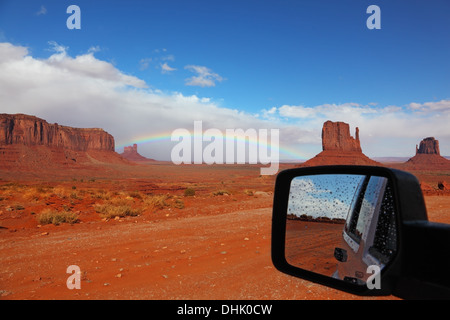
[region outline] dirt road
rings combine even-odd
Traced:
[[[99,221],[72,225],[48,226],[21,234],[0,230],[0,299],[197,299],[366,299],[321,286],[282,274],[273,267],[270,256],[271,207],[214,215],[177,218],[150,221],[143,217],[132,217],[104,222]],[[81,289],[68,290],[66,282],[70,274],[65,271],[71,265],[79,266],[81,273]]]

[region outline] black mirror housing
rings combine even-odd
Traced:
[[[411,289],[409,285],[417,272],[411,266],[415,253],[413,246],[418,242],[412,242],[413,234],[416,229],[425,230],[430,224],[427,218],[426,207],[418,179],[412,174],[402,171],[385,167],[365,166],[321,166],[319,167],[304,167],[285,170],[279,173],[276,180],[274,196],[272,223],[272,260],[274,265],[279,271],[336,289],[359,295],[388,295],[407,296]],[[381,287],[374,289],[364,285],[360,285],[313,272],[293,265],[287,262],[285,251],[286,239],[286,223],[291,182],[296,177],[320,175],[324,174],[337,175],[341,174],[385,177],[390,181],[392,188],[392,195],[394,199],[396,215],[397,249],[391,260],[381,271]],[[438,227],[444,237],[450,234],[450,227],[444,224]],[[337,260],[342,261],[346,258],[345,253],[338,248],[334,253]],[[449,290],[445,283],[442,287],[439,283],[438,297],[442,297],[441,293],[448,294]],[[428,279],[422,278],[419,283],[433,291],[435,284],[427,284]],[[442,268],[448,266],[443,263]],[[422,227],[417,227],[418,223]],[[448,250],[444,255],[448,255]]]

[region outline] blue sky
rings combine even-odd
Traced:
[[[442,0],[424,1],[273,1],[228,0],[204,1],[78,1],[44,1],[0,0],[0,42],[11,44],[14,49],[26,48],[20,59],[28,57],[52,67],[45,75],[63,68],[78,75],[83,62],[91,71],[88,78],[105,79],[104,70],[130,77],[120,89],[114,86],[113,92],[137,90],[148,100],[135,102],[143,107],[121,110],[130,117],[128,130],[119,129],[111,114],[108,119],[102,119],[109,95],[97,95],[98,101],[69,80],[66,88],[60,88],[61,97],[39,95],[37,100],[29,93],[30,103],[7,103],[5,112],[17,111],[45,117],[49,121],[79,126],[100,125],[114,135],[119,145],[126,145],[139,137],[191,126],[195,118],[173,121],[153,107],[142,111],[145,106],[164,105],[166,109],[191,110],[198,118],[215,127],[230,126],[279,127],[281,144],[298,151],[297,155],[307,159],[320,151],[320,128],[324,120],[343,121],[360,128],[363,151],[370,156],[412,156],[419,140],[434,135],[441,143],[441,154],[450,155],[450,131],[447,127],[450,119],[450,18],[450,2]],[[79,91],[78,103],[83,103],[81,97],[85,94],[85,104],[93,104],[92,108],[70,113],[54,101],[79,109],[74,101],[68,101],[62,93],[70,88]],[[67,6],[77,4],[81,10],[81,30],[69,30],[66,26]],[[374,4],[381,8],[381,30],[370,30],[366,27],[367,7]],[[148,145],[142,147],[148,156],[157,158],[166,151]],[[2,94],[3,103],[10,101],[6,95],[14,89]],[[147,125],[132,125],[147,118]],[[28,77],[40,73],[38,66]],[[125,105],[136,98],[127,96]],[[56,80],[49,77],[47,84]],[[29,88],[16,88],[29,92]],[[201,115],[202,105],[206,113]],[[160,125],[151,125],[156,120]]]

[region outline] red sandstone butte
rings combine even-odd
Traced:
[[[120,155],[124,158],[130,161],[136,162],[155,161],[152,159],[150,159],[143,156],[138,153],[137,148],[137,144],[133,144],[132,146],[128,146],[124,147],[124,151]]]
[[[362,153],[359,137],[359,128],[356,128],[355,133],[355,139],[350,134],[350,129],[348,124],[343,122],[338,122],[326,121],[323,126],[322,131],[322,147],[323,151],[311,159],[300,165],[301,166],[337,165],[372,165],[379,166],[381,164],[369,158]]]
[[[439,141],[437,140],[433,137],[429,137],[424,139],[420,142],[420,144],[418,148],[416,144],[416,154],[435,154],[440,155],[439,145]]]
[[[405,168],[410,169],[450,169],[450,161],[440,155],[439,143],[440,142],[433,137],[429,137],[424,139],[420,143],[418,147],[416,144],[416,152],[415,156],[409,159],[404,165]]]
[[[322,145],[323,151],[333,151],[356,152],[362,152],[360,144],[359,135],[359,128],[356,128],[355,133],[355,139],[350,134],[349,124],[342,122],[338,122],[326,121],[323,126],[322,131]]]

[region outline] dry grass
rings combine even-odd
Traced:
[[[169,205],[165,202],[168,198],[168,196],[166,195],[148,195],[143,198],[144,207],[148,210],[160,210],[168,206]]]
[[[67,188],[63,186],[55,186],[57,187],[53,188],[52,193],[60,198],[65,199],[67,199],[69,196],[71,192],[72,191],[67,190]]]
[[[110,200],[105,203],[101,204],[95,204],[94,207],[95,211],[99,213],[103,218],[108,219],[118,217],[135,216],[139,215],[142,211],[142,209],[134,209],[132,206],[133,202],[128,199],[116,198],[111,200]]]
[[[108,192],[102,189],[100,189],[95,192],[93,192],[91,193],[91,197],[94,199],[109,200],[114,196],[112,192]]]
[[[58,225],[62,223],[68,223],[72,224],[77,222],[78,220],[78,215],[72,212],[68,211],[59,211],[52,209],[45,209],[37,216],[37,220],[41,225],[50,224]]]

